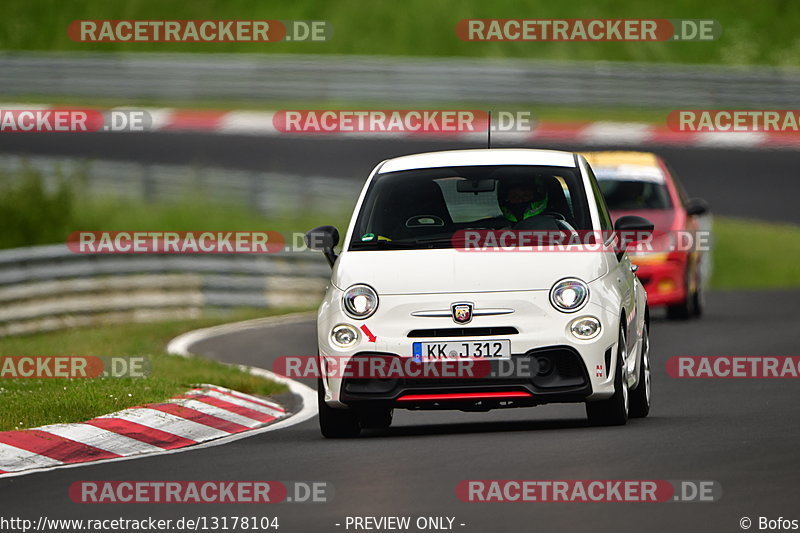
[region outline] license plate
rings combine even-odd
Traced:
[[[467,360],[484,359],[488,360],[511,359],[510,339],[483,341],[466,340],[431,342],[413,342],[413,360],[419,362],[450,360]]]

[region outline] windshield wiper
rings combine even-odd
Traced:
[[[439,237],[430,239],[415,239],[411,240],[407,239],[395,240],[391,241],[385,240],[366,241],[356,242],[352,244],[353,249],[371,248],[390,249],[394,248],[403,249],[417,249],[446,244],[451,246],[453,242],[453,237]]]
[[[378,248],[382,249],[397,248],[414,248],[419,245],[414,241],[403,241],[375,240],[373,241],[361,241],[355,242],[350,246],[355,249],[362,248]]]

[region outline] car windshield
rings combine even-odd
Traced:
[[[491,166],[449,167],[411,170],[379,174],[373,178],[356,222],[350,246],[350,250],[379,249],[448,248],[453,246],[453,235],[461,230],[474,229],[496,230],[507,229],[554,231],[591,230],[591,219],[579,170],[572,168],[523,165],[497,165]]]
[[[612,211],[646,210],[661,209],[671,209],[672,203],[666,185],[660,181],[641,179],[611,179],[598,177],[598,183],[608,207]]]

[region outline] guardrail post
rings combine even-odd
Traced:
[[[157,187],[153,169],[151,165],[144,165],[142,168],[142,197],[144,201],[149,202],[155,201],[157,194]]]

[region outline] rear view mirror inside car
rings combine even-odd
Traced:
[[[488,179],[466,180],[468,179],[461,180],[457,182],[457,191],[461,193],[476,193],[491,192],[495,190],[496,184],[496,180],[492,178],[486,178]]]

